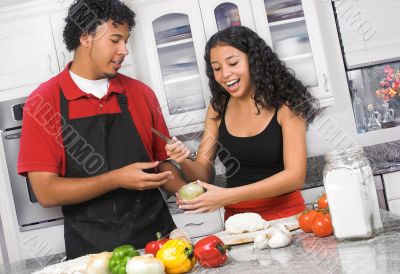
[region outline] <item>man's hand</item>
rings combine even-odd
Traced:
[[[155,174],[156,173],[147,173],[143,170],[155,168],[160,162],[138,162],[115,170],[111,172],[113,179],[117,186],[117,187],[122,188],[136,190],[141,190],[152,189],[157,188],[162,186],[174,178],[171,171],[167,171]]]

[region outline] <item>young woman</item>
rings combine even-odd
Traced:
[[[276,55],[256,33],[245,27],[228,27],[213,35],[206,45],[205,61],[207,74],[212,95],[211,104],[208,109],[203,136],[195,162],[187,159],[189,152],[185,145],[174,137],[175,143],[166,145],[167,154],[181,165],[183,171],[189,180],[197,180],[208,191],[193,200],[178,200],[181,209],[196,213],[212,211],[225,206],[225,219],[236,213],[249,212],[259,213],[264,219],[268,220],[286,217],[302,212],[305,207],[300,191],[304,183],[306,172],[306,133],[307,123],[311,122],[318,111],[317,102],[302,84],[285,66]],[[210,181],[216,155],[226,167],[227,187],[223,188],[200,181]]]

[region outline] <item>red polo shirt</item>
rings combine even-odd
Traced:
[[[128,100],[128,108],[143,143],[151,159],[156,160],[162,160],[167,158],[164,141],[152,134],[150,127],[152,126],[168,136],[168,132],[159,104],[153,91],[147,86],[141,82],[121,74],[110,80],[108,92],[101,100],[80,90],[69,75],[69,64],[63,72],[42,84],[30,95],[24,107],[23,123],[20,144],[19,158],[17,168],[19,174],[23,175],[31,171],[37,171],[54,172],[64,177],[65,171],[65,155],[61,131],[63,123],[60,113],[60,89],[62,89],[68,102],[69,108],[69,118],[73,119],[109,113],[121,113],[117,98],[117,93],[124,93]]]

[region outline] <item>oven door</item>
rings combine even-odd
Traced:
[[[20,176],[17,172],[17,161],[19,150],[21,128],[12,130],[6,131],[1,133],[10,180],[14,203],[19,227],[21,231],[29,230],[48,226],[57,225],[63,222],[63,217],[61,207],[43,208],[37,200],[33,192],[27,177]]]

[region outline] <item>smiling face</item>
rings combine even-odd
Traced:
[[[231,96],[236,97],[246,97],[251,95],[252,83],[250,77],[249,63],[247,54],[229,45],[218,45],[210,50],[210,59],[215,79],[222,87],[228,91]]]
[[[117,25],[110,20],[98,26],[98,27],[95,35],[81,35],[81,46],[84,52],[86,69],[85,70],[86,77],[89,79],[94,79],[111,78],[117,75],[118,70],[119,70],[124,59],[128,52],[126,45],[129,35],[129,29],[127,24]]]

